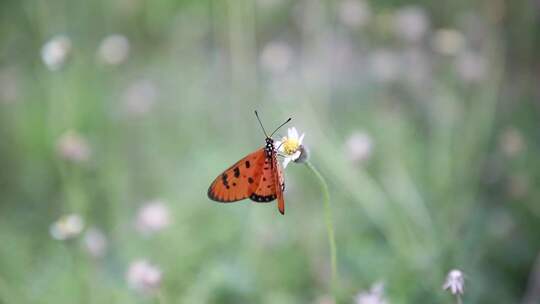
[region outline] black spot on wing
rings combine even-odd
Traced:
[[[228,176],[225,172],[223,175],[222,173],[222,181],[223,185],[227,188],[229,188],[228,181]]]
[[[249,177],[248,179],[248,183],[252,184],[254,181],[252,177]]]
[[[251,194],[250,199],[253,201],[263,203],[272,201],[276,199],[276,195],[272,194],[273,195],[266,195],[266,196],[254,194]]]
[[[236,167],[233,169],[234,173],[234,177],[238,178],[240,175],[240,171],[239,167]]]
[[[245,160],[245,166],[246,168],[250,168],[250,163],[248,159],[246,162]]]

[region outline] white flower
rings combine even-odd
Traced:
[[[263,68],[273,73],[282,73],[286,71],[290,66],[292,59],[292,51],[291,47],[287,44],[282,42],[273,42],[266,45],[263,49],[260,56],[260,62]]]
[[[129,40],[125,36],[118,34],[114,34],[104,38],[99,47],[98,52],[98,56],[104,63],[112,65],[117,65],[123,63],[127,58],[129,54],[130,47]]]
[[[368,23],[371,16],[371,12],[369,6],[365,1],[361,0],[345,0],[340,3],[338,12],[340,20],[346,25],[352,27],[360,27],[365,25]]]
[[[107,249],[107,240],[105,236],[101,231],[96,228],[91,228],[86,231],[84,238],[84,246],[90,255],[97,258],[104,256]]]
[[[388,303],[384,296],[384,284],[380,282],[373,284],[370,290],[361,292],[356,295],[354,300],[356,304],[386,304]]]
[[[126,274],[126,279],[129,287],[140,292],[147,293],[151,293],[157,290],[161,283],[162,278],[162,274],[161,270],[157,267],[151,264],[146,260],[140,259],[131,263],[128,270]]]
[[[160,200],[154,200],[147,203],[139,209],[137,216],[136,225],[137,230],[143,234],[151,234],[159,231],[167,227],[170,223],[170,216],[169,211],[165,203]]]
[[[53,238],[57,240],[67,240],[72,239],[78,236],[82,231],[84,227],[84,223],[82,218],[76,214],[69,214],[62,217],[55,222],[50,226],[50,233]]]
[[[412,42],[416,42],[421,40],[425,35],[428,30],[429,26],[429,21],[426,13],[424,9],[418,6],[407,6],[396,11],[393,21],[394,30],[398,36],[407,41]]]
[[[448,290],[454,295],[462,295],[464,292],[464,277],[463,273],[459,270],[455,269],[452,269],[448,274],[444,283],[442,287],[444,290]]]
[[[295,161],[301,157],[302,151],[301,147],[305,133],[299,136],[299,134],[296,128],[292,127],[293,128],[288,128],[288,136],[283,137],[281,141],[276,141],[274,144],[278,147],[279,151],[285,154],[285,157],[283,161],[283,168],[286,168],[290,161]]]
[[[42,46],[41,53],[42,60],[47,67],[52,71],[58,70],[62,67],[70,52],[72,47],[71,42],[68,36],[62,35],[57,35],[52,38]]]
[[[371,156],[373,148],[373,143],[371,137],[367,133],[358,131],[351,135],[345,144],[346,148],[346,152],[348,159],[354,162],[361,162],[367,160]]]
[[[91,154],[91,150],[89,145],[85,138],[81,136],[81,135],[74,131],[71,130],[66,132],[59,138],[57,146],[57,151],[60,156],[61,157],[67,160],[75,162],[84,162],[90,159]]]
[[[440,29],[435,32],[432,41],[432,46],[434,50],[444,55],[455,55],[462,50],[465,45],[465,39],[462,33],[454,29]]]

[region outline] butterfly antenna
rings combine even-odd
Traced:
[[[256,110],[254,111],[257,119],[264,133],[267,138],[269,137],[265,130],[263,125],[260,119],[257,111]]]
[[[270,137],[274,135],[280,128],[286,124],[291,121],[292,118],[288,118],[287,120],[278,127],[271,133]]]

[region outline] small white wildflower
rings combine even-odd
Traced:
[[[394,30],[399,37],[406,41],[411,42],[418,42],[424,37],[427,32],[429,28],[429,20],[427,15],[425,11],[422,7],[416,6],[407,6],[396,11],[393,20],[393,24]]]
[[[365,1],[361,0],[345,0],[340,3],[338,12],[340,20],[346,25],[352,27],[361,27],[367,24],[371,16],[371,12],[369,6]]]
[[[103,257],[107,249],[107,240],[105,236],[99,229],[95,228],[89,228],[86,232],[84,238],[84,246],[88,253],[92,256],[96,258]]]
[[[153,81],[143,79],[134,82],[126,89],[123,95],[123,100],[125,109],[127,113],[131,115],[138,116],[143,115],[150,111],[153,106],[156,102],[158,94],[157,88]]]
[[[98,51],[98,55],[101,61],[107,64],[114,65],[118,65],[126,61],[128,57],[130,48],[129,40],[125,36],[118,34],[114,34],[104,38],[99,47]]]
[[[297,161],[302,155],[302,148],[302,144],[305,134],[306,133],[302,133],[299,137],[299,134],[296,128],[292,127],[293,128],[288,128],[288,136],[283,137],[281,141],[276,141],[274,144],[279,147],[279,151],[285,154],[285,157],[283,161],[283,168],[286,168],[288,164],[292,161]]]
[[[442,287],[444,290],[448,290],[454,295],[462,295],[464,292],[464,277],[463,273],[459,270],[455,269],[452,269],[448,274],[444,283]]]
[[[146,235],[154,233],[159,231],[169,226],[171,220],[168,208],[164,202],[160,200],[154,200],[147,203],[139,209],[137,216],[136,223],[136,227],[139,232]]]
[[[366,132],[357,131],[350,136],[346,142],[345,147],[346,145],[346,152],[348,159],[354,162],[361,162],[369,159],[372,153],[373,149],[373,142],[370,136]]]
[[[137,291],[147,294],[155,292],[160,287],[162,279],[162,272],[158,267],[151,264],[146,260],[140,259],[131,263],[128,270],[126,274],[126,279],[129,287]]]
[[[292,59],[292,51],[291,47],[287,44],[282,42],[273,42],[266,45],[263,49],[260,56],[260,62],[263,68],[273,73],[282,73],[286,71],[290,66]]]
[[[432,46],[435,51],[444,55],[455,55],[461,51],[465,45],[465,38],[462,33],[454,29],[440,29],[435,32],[432,41]]]
[[[91,155],[91,150],[89,145],[85,138],[76,132],[71,130],[64,133],[59,139],[57,145],[57,151],[60,156],[65,159],[76,163],[88,161]]]
[[[42,60],[49,70],[55,71],[61,68],[65,62],[72,48],[71,41],[68,36],[62,35],[57,35],[52,38],[42,46],[41,53]]]
[[[75,214],[70,214],[61,217],[55,222],[50,226],[50,233],[53,238],[57,240],[67,240],[72,239],[78,236],[82,231],[84,227],[84,221],[79,215]]]
[[[373,284],[369,291],[365,291],[361,292],[356,295],[354,300],[356,304],[386,304],[388,303],[384,296],[384,285],[381,281],[377,283]]]

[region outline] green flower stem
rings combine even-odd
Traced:
[[[330,248],[331,264],[331,274],[332,290],[335,295],[337,284],[337,253],[335,241],[335,236],[333,223],[332,216],[332,212],[330,204],[330,198],[328,186],[324,178],[311,162],[305,160],[305,165],[310,169],[317,178],[321,187],[323,195],[323,201],[325,217],[326,226],[328,237],[329,244]]]

